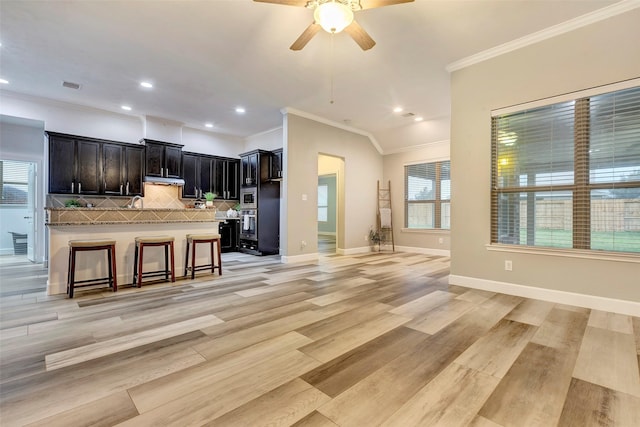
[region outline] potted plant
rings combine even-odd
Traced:
[[[206,201],[206,206],[213,206],[213,200],[217,197],[217,193],[207,192],[203,194]]]
[[[82,207],[79,201],[74,199],[70,199],[65,202],[65,207],[70,208]]]
[[[380,244],[382,240],[382,236],[380,231],[379,230],[375,230],[372,228],[370,228],[369,235],[369,239],[370,241],[373,245],[378,247],[378,251],[380,251]]]

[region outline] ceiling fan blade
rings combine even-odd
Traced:
[[[344,29],[345,32],[350,35],[353,39],[363,50],[367,50],[372,48],[376,43],[362,27],[354,20],[351,24]]]
[[[321,26],[314,22],[308,26],[305,30],[298,38],[290,47],[291,50],[297,51],[303,49],[306,45],[321,28]]]
[[[273,4],[286,5],[295,6],[306,7],[308,0],[254,0],[254,2],[270,3]]]
[[[415,0],[360,0],[361,10],[381,7],[394,5],[399,4],[412,2]]]

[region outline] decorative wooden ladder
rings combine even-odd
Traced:
[[[378,179],[377,184],[377,229],[380,235],[380,249],[384,243],[384,245],[392,244],[392,250],[395,252],[394,238],[392,220],[391,197],[391,185],[389,180],[388,183],[388,188],[380,188],[380,182]]]

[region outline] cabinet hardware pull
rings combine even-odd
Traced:
[[[81,182],[79,182],[78,189],[78,194],[81,194],[82,190],[81,189]]]
[[[165,176],[164,173],[164,168],[161,168],[161,176],[164,177]]]
[[[127,180],[126,187],[126,195],[129,195],[129,183]]]
[[[71,192],[73,195],[74,191],[74,182],[72,182],[71,187]]]
[[[123,186],[121,183],[120,188],[120,195],[124,194],[123,193]]]

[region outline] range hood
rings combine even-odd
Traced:
[[[185,184],[184,179],[178,178],[170,178],[151,176],[145,176],[143,182],[153,184],[165,185],[184,186]]]

